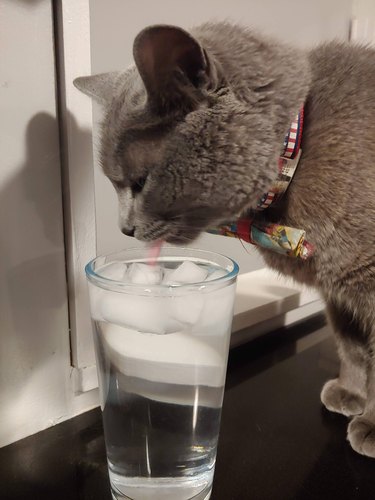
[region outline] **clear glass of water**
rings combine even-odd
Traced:
[[[163,248],[155,266],[147,266],[147,249],[133,249],[94,259],[86,267],[93,323],[101,405],[112,495],[114,499],[155,500],[201,500],[210,498],[218,440],[238,267],[236,263],[227,257],[206,251],[178,248]]]

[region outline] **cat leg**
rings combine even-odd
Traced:
[[[353,449],[359,453],[367,456],[375,458],[375,328],[373,328],[370,339],[368,362],[367,387],[367,396],[365,408],[363,414],[353,418],[348,427],[348,439]]]
[[[328,410],[348,416],[360,415],[364,412],[366,397],[366,369],[365,350],[362,343],[363,334],[356,321],[351,314],[330,302],[327,306],[327,313],[335,334],[340,362],[340,370],[338,378],[328,381],[324,386],[321,393],[321,401]]]

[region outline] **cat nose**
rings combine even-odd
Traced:
[[[121,230],[123,234],[127,236],[134,237],[135,229],[135,227],[131,228],[122,228]]]

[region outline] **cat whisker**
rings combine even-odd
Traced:
[[[185,224],[173,224],[173,229],[190,230],[194,229],[198,229],[198,227],[194,225],[190,224],[191,225]]]
[[[179,234],[178,236],[179,240],[180,240],[190,243],[193,241],[193,238],[185,237],[187,236],[181,235]]]

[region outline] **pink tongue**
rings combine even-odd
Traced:
[[[153,242],[149,249],[149,264],[153,266],[154,265],[155,265],[160,254],[162,245],[163,245],[163,240],[158,240],[154,242]]]

